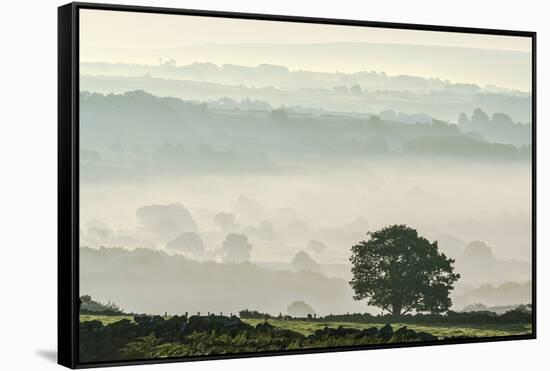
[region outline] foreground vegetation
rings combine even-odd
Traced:
[[[370,323],[325,321],[321,319],[241,319],[235,316],[167,316],[80,314],[80,362],[89,362],[157,358],[287,350],[399,343],[409,343],[450,339],[463,339],[477,337],[492,337],[527,334],[531,331],[531,323],[511,323],[468,325],[433,325],[402,323]]]
[[[318,329],[306,336],[303,333],[271,325],[267,320],[254,326],[242,321],[236,316],[230,317],[210,315],[205,317],[193,316],[188,319],[184,316],[174,316],[168,319],[158,316],[143,316],[135,316],[133,321],[126,318],[106,325],[97,320],[91,320],[80,323],[80,362],[87,362],[114,360],[125,360],[170,357],[175,356],[193,356],[234,353],[271,351],[376,344],[430,341],[438,340],[434,335],[424,332],[417,332],[406,327],[402,327],[394,331],[393,326],[387,325],[380,328],[374,327],[360,329],[343,327]]]
[[[531,332],[531,324],[526,323],[506,324],[477,324],[473,325],[427,324],[414,324],[399,322],[391,322],[391,326],[395,328],[407,327],[409,329],[419,332],[427,332],[437,337],[488,337],[527,334]],[[365,329],[374,327],[379,329],[385,325],[378,323],[369,323],[322,321],[294,320],[290,321],[275,319],[270,319],[268,322],[273,326],[298,332],[307,336],[324,327],[335,328],[342,326],[346,328]],[[253,319],[245,319],[244,322],[254,326],[263,322],[263,320]]]
[[[462,324],[458,325],[448,324],[418,324],[399,321],[400,322],[388,322],[393,328],[400,328],[405,326],[412,330],[420,332],[427,332],[437,337],[490,337],[501,336],[522,335],[531,333],[532,329],[531,323],[510,323]],[[384,324],[373,322],[367,322],[363,323],[353,322],[326,321],[322,320],[317,321],[293,319],[294,320],[287,320],[275,318],[270,318],[267,322],[274,327],[294,331],[300,333],[306,336],[313,334],[316,330],[321,330],[326,327],[331,328],[337,328],[341,326],[345,328],[366,329],[374,327],[381,328]],[[112,316],[102,315],[80,314],[80,322],[95,321],[99,321],[104,325],[109,325],[124,319],[133,322],[134,315],[120,315]],[[256,326],[265,322],[265,319],[242,319],[243,322],[252,326]],[[163,317],[166,319],[172,318],[170,317]]]

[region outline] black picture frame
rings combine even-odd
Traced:
[[[196,10],[77,2],[58,7],[58,363],[69,368],[84,368],[108,366],[130,365],[271,356],[314,353],[440,345],[536,339],[537,330],[536,259],[536,179],[537,174],[536,115],[537,90],[536,77],[536,32],[399,23],[395,23],[308,17]],[[79,298],[79,11],[82,9],[109,10],[131,12],[202,16],[226,18],[339,25],[476,34],[518,36],[531,38],[532,48],[532,184],[532,334],[522,335],[431,341],[411,343],[388,344],[280,351],[152,359],[141,359],[133,361],[109,361],[93,363],[81,363],[78,358]]]

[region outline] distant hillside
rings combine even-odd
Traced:
[[[343,313],[367,312],[378,313],[376,309],[370,308],[363,302],[353,301],[353,294],[347,279],[329,278],[323,274],[305,271],[293,272],[282,265],[245,263],[236,264],[194,261],[179,255],[169,255],[159,250],[141,249],[105,248],[95,249],[84,247],[80,249],[80,290],[94,297],[108,298],[124,306],[125,312],[152,313],[160,314],[167,312],[175,314],[189,312],[236,313],[243,308],[254,308],[259,311],[273,314],[284,313],[288,304],[300,299],[314,307],[319,315]],[[483,284],[474,286],[460,285],[452,295],[455,309],[469,304],[480,303],[490,306],[531,302],[531,283],[506,282],[500,285]]]
[[[132,90],[144,90],[159,96],[169,96],[198,101],[217,100],[225,97],[238,100],[250,98],[267,102],[274,107],[285,106],[289,107],[298,106],[305,107],[311,110],[318,110],[378,114],[383,111],[392,110],[410,115],[422,113],[439,119],[455,122],[461,112],[470,112],[479,107],[490,113],[501,112],[510,116],[513,120],[525,123],[531,121],[531,97],[526,95],[487,91],[474,86],[444,86],[439,90],[417,91],[415,77],[401,76],[395,78],[397,82],[402,81],[404,85],[410,85],[411,89],[400,86],[401,83],[392,84],[387,88],[380,88],[355,82],[355,78],[328,78],[332,83],[322,80],[322,87],[308,87],[312,85],[307,78],[303,86],[287,86],[267,81],[263,84],[248,84],[242,81],[233,81],[210,79],[184,75],[178,78],[167,78],[164,73],[147,72],[142,74],[135,74],[130,70],[114,76],[110,73],[86,74],[81,75],[81,89],[105,94],[112,93],[120,94]],[[434,82],[420,79],[420,86],[433,86]],[[301,78],[290,73],[286,78],[295,82]],[[158,71],[153,65],[146,70]],[[309,78],[309,72],[299,72]]]
[[[312,305],[321,314],[367,311],[367,306],[363,303],[354,301],[351,289],[347,281],[340,279],[331,279],[319,273],[308,272],[274,271],[259,267],[251,263],[227,264],[212,262],[198,262],[179,255],[168,255],[159,251],[144,249],[127,250],[122,248],[104,248],[98,249],[80,248],[80,290],[94,297],[108,298],[124,306],[126,312],[162,313],[211,312],[237,313],[243,308],[255,308],[260,311],[275,314],[285,311],[288,304],[296,300],[302,300]]]
[[[162,64],[167,67],[176,67],[200,61],[212,62],[218,65],[226,67],[227,78],[240,79],[245,83],[244,77],[249,76],[255,77],[252,71],[246,71],[247,66],[259,66],[258,72],[262,74],[259,79],[276,78],[285,82],[289,80],[285,75],[285,67],[297,73],[292,77],[296,80],[295,84],[304,87],[319,87],[306,85],[302,76],[323,76],[315,80],[329,80],[331,74],[342,81],[350,80],[360,84],[370,83],[384,90],[394,86],[398,90],[426,89],[431,83],[436,91],[438,85],[451,83],[445,79],[457,80],[461,82],[493,85],[491,89],[498,90],[497,86],[530,91],[531,86],[523,74],[511,74],[510,71],[527,71],[530,67],[529,52],[453,47],[420,45],[344,42],[311,44],[237,43],[227,44],[207,43],[155,50],[158,57],[170,58]],[[108,55],[114,57],[114,53],[121,54],[113,60],[137,62],[142,59],[127,49],[117,51],[109,50]],[[209,75],[221,81],[216,70],[207,64],[203,69],[193,66],[192,71],[182,71],[179,73],[192,72],[206,79]],[[90,61],[104,60],[90,51],[87,55]],[[402,79],[383,79],[387,76],[394,77],[404,73],[409,75]],[[341,71],[342,59],[345,59],[346,71]],[[378,71],[369,76],[364,74]],[[325,71],[325,74],[312,71]]]
[[[249,110],[213,108],[202,102],[186,101],[171,97],[158,97],[143,91],[139,90],[118,94],[81,93],[81,132],[83,139],[81,146],[83,166],[90,169],[83,174],[97,180],[108,176],[136,178],[148,171],[177,173],[193,171],[215,172],[274,172],[292,163],[294,167],[314,162],[327,164],[331,161],[389,156],[405,153],[408,158],[413,154],[471,159],[513,160],[530,158],[530,147],[522,148],[507,144],[493,144],[461,131],[458,126],[435,120],[430,123],[410,124],[381,119],[376,116],[366,118],[344,115],[314,115],[287,108],[268,110]]]

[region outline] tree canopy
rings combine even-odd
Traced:
[[[315,310],[310,305],[303,301],[299,300],[300,301],[294,301],[288,305],[287,309],[287,313],[292,316],[301,318],[306,317],[309,315],[311,315],[315,314]]]
[[[350,259],[352,264],[352,279],[350,283],[355,293],[354,300],[360,300],[367,299],[368,305],[376,306],[396,316],[404,315],[413,311],[422,312],[440,313],[448,310],[452,304],[449,295],[460,275],[453,273],[453,265],[454,261],[438,251],[437,241],[429,242],[426,238],[419,236],[417,231],[405,225],[392,225],[373,232],[368,232],[369,240],[360,242],[352,247],[352,255]]]
[[[231,262],[238,263],[246,261],[250,259],[250,253],[252,249],[252,246],[249,242],[247,236],[239,234],[231,233],[226,236],[226,237],[222,244],[223,258],[224,262]]]
[[[184,232],[179,235],[174,239],[170,241],[166,244],[166,248],[182,252],[189,257],[198,258],[204,255],[205,248],[204,243],[201,237],[195,232]]]
[[[319,264],[304,251],[299,251],[293,258],[291,262],[293,269],[297,271],[309,271],[316,272],[320,270]]]

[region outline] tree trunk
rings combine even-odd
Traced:
[[[397,299],[392,302],[392,316],[396,318],[398,318],[401,316],[402,308],[402,304],[401,300]]]

